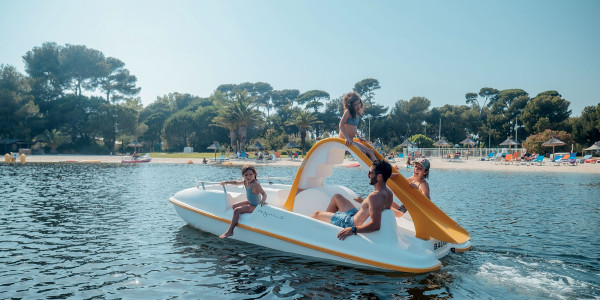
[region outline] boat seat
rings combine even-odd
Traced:
[[[293,211],[306,216],[310,216],[317,210],[323,211],[327,209],[333,195],[340,194],[349,199],[353,199],[358,196],[353,191],[348,188],[340,186],[320,186],[322,187],[309,188],[297,194],[295,198]],[[356,208],[360,208],[358,202],[352,201]]]
[[[282,207],[285,202],[286,201],[289,194],[289,190],[282,190],[280,189],[263,187],[263,189],[267,195],[267,203],[270,205],[278,207]]]
[[[242,193],[230,192],[229,191],[226,195],[226,210],[229,209],[231,209],[233,205],[234,204],[238,202],[247,200],[246,195]]]
[[[391,242],[396,243],[398,240],[398,231],[396,219],[394,212],[390,209],[385,209],[382,213],[380,230],[365,234],[367,238],[374,242],[383,241],[381,242],[389,243]],[[370,221],[370,218],[367,218],[366,223]]]

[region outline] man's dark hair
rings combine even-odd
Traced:
[[[372,165],[373,165],[375,169],[374,172],[382,175],[384,183],[385,182],[387,182],[388,178],[391,176],[392,172],[392,168],[390,164],[387,161],[383,160],[375,160]]]

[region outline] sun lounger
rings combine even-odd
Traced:
[[[592,155],[590,154],[583,156],[580,160],[579,158],[579,163],[582,164],[586,163],[587,160],[591,159]]]
[[[504,164],[510,164],[512,159],[512,154],[506,154],[506,156],[505,156],[503,161],[501,162]]]
[[[565,161],[569,159],[570,155],[571,154],[565,154],[565,155],[561,157],[561,156],[558,157],[553,161],[555,165],[560,165]]]
[[[489,161],[493,159],[495,155],[496,154],[492,152],[488,154],[487,158],[483,158],[488,161]]]
[[[503,160],[503,154],[501,152],[497,153],[494,157],[493,162],[496,164],[498,164],[502,162]]]
[[[542,155],[537,155],[537,157],[533,160],[530,162],[533,164],[540,165],[538,166],[544,165],[544,156]]]
[[[565,161],[564,162],[565,164],[576,165],[578,162],[576,155],[577,155],[577,152],[574,152],[570,154],[569,158]]]
[[[517,165],[519,165],[521,161],[521,154],[519,153],[513,153],[513,155],[511,163],[513,163]]]
[[[462,160],[461,155],[457,153],[458,154],[456,154],[448,161],[457,162],[462,162]]]

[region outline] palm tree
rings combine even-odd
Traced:
[[[67,140],[67,136],[61,132],[53,128],[50,132],[47,128],[45,131],[35,137],[34,141],[44,146],[50,146],[53,154],[57,153],[57,148],[61,145]]]
[[[223,114],[218,116],[213,119],[214,124],[211,124],[211,126],[216,126],[224,128],[229,130],[230,134],[230,141],[232,149],[236,152],[240,149],[238,149],[237,140],[237,130],[238,126],[232,122],[232,116],[226,111],[224,111]]]
[[[286,121],[286,125],[292,125],[297,127],[300,133],[302,148],[303,153],[305,153],[305,143],[307,131],[311,129],[313,124],[323,123],[322,121],[318,120],[316,114],[309,111],[305,109],[306,110],[300,110],[294,113],[294,119],[290,121]]]
[[[223,100],[223,105],[219,112],[219,116],[214,119],[215,125],[223,127],[228,120],[233,126],[224,127],[230,129],[230,135],[232,132],[233,128],[237,128],[237,139],[239,143],[239,151],[244,151],[245,149],[247,130],[247,126],[261,123],[262,119],[262,114],[258,109],[258,104],[255,98],[248,96],[248,91],[245,90],[241,92],[236,92],[234,97],[229,97]]]

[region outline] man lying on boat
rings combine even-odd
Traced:
[[[341,241],[351,235],[359,233],[367,233],[379,230],[381,223],[381,216],[384,209],[390,209],[393,202],[393,192],[385,185],[392,172],[392,167],[388,162],[381,160],[375,160],[370,168],[368,173],[369,183],[374,186],[374,191],[367,196],[361,203],[361,207],[358,211],[350,200],[339,194],[335,194],[332,198],[328,206],[326,211],[317,211],[313,213],[312,217],[322,221],[329,222],[334,225],[344,228],[336,235]],[[363,224],[368,217],[370,217],[370,222]]]

